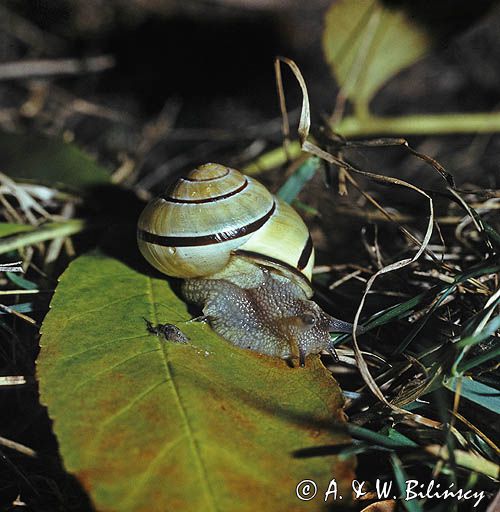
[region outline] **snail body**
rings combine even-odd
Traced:
[[[170,276],[183,278],[182,293],[187,301],[201,306],[212,328],[224,338],[238,346],[285,359],[299,357],[302,365],[306,355],[330,348],[330,331],[351,332],[352,325],[333,318],[312,301],[311,274],[314,261],[314,250],[308,230],[301,218],[290,206],[274,196],[256,180],[225,166],[210,163],[199,167],[177,181],[162,195],[152,200],[141,214],[138,224],[138,245],[144,257],[157,269]]]

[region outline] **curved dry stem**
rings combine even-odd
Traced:
[[[393,177],[389,177],[358,169],[340,159],[307,140],[310,127],[310,105],[305,81],[298,67],[292,60],[284,58],[278,59],[288,65],[294,74],[301,88],[303,96],[301,113],[298,132],[302,150],[318,157],[330,163],[364,176],[373,181],[391,184],[408,188],[423,196],[428,200],[429,210],[429,216],[425,235],[415,255],[411,258],[407,258],[388,265],[379,270],[368,280],[354,319],[352,336],[355,355],[360,372],[368,387],[377,398],[396,413],[407,415],[412,413],[404,410],[388,401],[370,373],[368,366],[359,347],[356,332],[363,307],[365,303],[366,297],[375,281],[380,275],[395,271],[407,266],[419,259],[426,249],[432,236],[434,221],[434,208],[432,199],[427,193],[411,183]]]

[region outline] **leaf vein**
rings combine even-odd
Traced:
[[[169,379],[165,379],[161,381],[156,383],[145,390],[131,400],[125,405],[103,420],[96,431],[96,437],[101,436],[100,431],[115,420],[122,414],[123,414],[141,402],[144,398],[155,390],[163,384],[167,383]]]
[[[89,447],[86,451],[89,455],[95,453],[95,449],[103,435],[107,433],[104,429],[120,416],[142,401],[146,396],[168,381],[166,379],[156,383],[140,393],[123,406],[100,422],[98,425],[93,438]]]
[[[168,345],[158,340],[164,364],[165,370],[172,388],[174,397],[177,403],[180,414],[186,427],[186,431],[198,470],[200,474],[200,482],[204,489],[208,504],[211,510],[218,510],[213,492],[208,480],[208,473],[201,456],[200,449],[194,435],[194,433],[188,418],[186,410],[181,400],[179,391],[172,376],[172,372],[168,360],[166,351]],[[157,324],[158,322],[158,315],[155,307],[156,303],[154,295],[153,284],[152,280],[148,276],[147,280],[148,286],[148,291],[151,301],[151,314]]]
[[[72,322],[77,319],[85,316],[89,314],[100,312],[107,308],[115,305],[121,302],[125,302],[147,294],[144,293],[134,295],[130,296],[121,298],[111,302],[109,302],[97,308],[88,310],[82,311],[72,316],[69,316],[66,320],[63,329],[68,325],[68,323]]]
[[[124,359],[115,364],[104,369],[86,378],[82,381],[78,383],[78,385],[73,388],[67,390],[69,393],[73,394],[79,389],[97,378],[102,375],[107,373],[128,362],[136,358],[144,355],[150,353],[159,351],[158,349],[155,349],[135,354]]]
[[[184,434],[171,441],[164,444],[153,459],[151,459],[138,481],[131,487],[129,493],[124,496],[117,509],[129,509],[125,505],[126,502],[132,501],[151,476],[155,476],[154,470],[157,464],[166,455],[188,435]]]
[[[59,357],[58,360],[59,361],[76,357],[78,357],[101,347],[113,344],[122,341],[129,341],[141,338],[147,335],[146,333],[143,334],[126,337],[117,338],[106,342],[97,344],[87,348],[84,350],[67,355]]]

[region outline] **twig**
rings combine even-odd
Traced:
[[[1,376],[0,379],[0,386],[15,386],[27,384],[29,382],[34,382],[34,379],[31,377],[27,377],[22,375],[16,376],[18,375],[14,376]]]
[[[352,278],[357,278],[361,272],[361,270],[357,270],[344,276],[333,283],[329,286],[329,289],[332,290],[336,288],[345,282],[346,282]],[[364,282],[366,282],[366,280],[362,279],[360,279]]]
[[[115,66],[115,59],[109,55],[97,56],[83,59],[56,59],[28,60],[3,63],[0,64],[0,80],[24,79],[37,77],[81,74],[102,72]]]
[[[4,6],[0,5],[0,25],[5,32],[10,34],[39,51],[42,49],[47,50],[60,50],[64,45],[64,41],[52,34],[42,31],[37,25],[30,22]]]
[[[24,445],[8,439],[0,436],[0,445],[11,449],[28,456],[33,457],[37,456],[36,452],[32,449]]]
[[[12,314],[25,321],[33,325],[38,327],[38,326],[35,320],[28,316],[23,314],[5,305],[1,304],[0,305],[0,310],[1,310],[7,313]]]
[[[53,239],[50,243],[45,256],[45,266],[52,264],[56,261],[59,256],[61,250],[65,241],[65,237],[58,237]],[[72,218],[74,214],[75,208],[72,203],[65,203],[62,209],[61,215],[64,220],[64,222]]]

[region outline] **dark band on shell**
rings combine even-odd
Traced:
[[[245,189],[248,185],[248,181],[246,178],[243,184],[237,188],[227,193],[219,195],[214,197],[210,197],[202,199],[179,199],[166,194],[161,196],[163,200],[170,202],[180,204],[197,204],[210,203],[214,202],[231,197],[239,193]],[[197,181],[202,181],[201,179]]]
[[[298,270],[303,270],[307,265],[311,256],[313,249],[313,245],[311,236],[309,234],[309,236],[302,252],[300,256],[297,265]]]
[[[139,228],[137,235],[140,240],[157,245],[169,247],[186,247],[201,246],[215,244],[243,237],[258,230],[271,218],[275,211],[276,207],[274,200],[272,206],[266,214],[255,221],[244,226],[241,226],[235,229],[212,234],[193,236],[167,236],[155,234]]]

